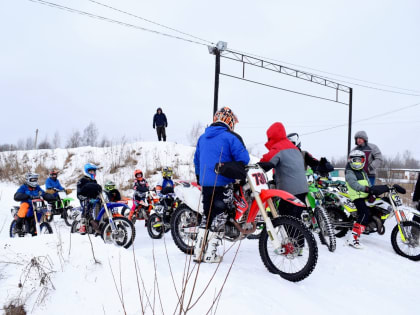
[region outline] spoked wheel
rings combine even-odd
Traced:
[[[65,222],[67,226],[72,226],[74,221],[77,219],[79,219],[79,217],[81,214],[81,209],[79,208],[74,208],[70,206],[71,207],[64,208],[63,211],[63,217]]]
[[[123,217],[114,217],[113,220],[116,230],[113,231],[111,225],[109,221],[102,227],[101,236],[105,243],[112,243],[118,246],[121,246],[125,248],[129,248],[134,241],[135,237],[135,229],[133,224],[127,218]]]
[[[149,235],[152,239],[161,239],[164,233],[165,227],[163,220],[155,213],[154,212],[149,218],[147,222],[147,228]]]
[[[317,221],[320,229],[319,236],[321,243],[322,244],[327,246],[330,252],[334,252],[336,248],[336,239],[333,228],[328,215],[323,207],[316,207],[314,211],[314,214]]]
[[[182,203],[175,211],[172,216],[171,221],[171,233],[174,241],[177,247],[183,252],[187,254],[193,254],[194,247],[194,243],[197,235],[198,229],[199,224],[201,220],[201,215],[198,213],[192,210],[186,205]]]
[[[392,231],[391,236],[391,242],[394,249],[396,253],[411,260],[416,261],[420,261],[420,224],[416,222],[410,221],[400,222],[402,228],[406,233],[407,237],[403,241],[402,235],[397,224]]]
[[[314,236],[306,226],[302,222],[291,216],[280,216],[272,221],[276,233],[281,245],[280,251],[276,252],[270,239],[266,229],[263,230],[259,241],[259,247],[260,255],[266,268],[272,273],[278,274],[285,279],[293,282],[297,282],[302,280],[309,276],[316,266],[318,255],[318,248]]]
[[[336,238],[340,238],[345,236],[349,230],[349,228],[346,228],[339,225],[346,224],[346,223],[350,224],[351,221],[344,212],[344,211],[337,207],[332,206],[326,208],[326,210],[329,216]]]

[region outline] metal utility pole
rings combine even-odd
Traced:
[[[227,46],[227,42],[219,41],[215,47],[209,46],[208,45],[209,52],[210,54],[214,54],[215,56],[215,77],[214,94],[213,115],[213,117],[218,108],[219,83],[220,67],[220,52],[226,50]]]
[[[352,108],[353,92],[353,88],[349,88],[349,112],[348,131],[348,145],[347,156],[349,155],[351,148],[351,144],[352,136],[351,138],[352,126]]]
[[[35,138],[34,146],[34,150],[38,149],[37,148],[37,143],[38,133],[38,129],[36,129]]]

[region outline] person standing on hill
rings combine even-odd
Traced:
[[[155,129],[156,126],[156,129],[159,142],[162,138],[164,142],[165,140],[166,142],[166,133],[165,129],[168,125],[166,115],[163,113],[161,107],[157,108],[157,111],[153,118],[153,128]]]
[[[375,184],[376,171],[382,164],[383,159],[382,154],[378,147],[375,144],[368,142],[368,137],[366,131],[357,131],[354,137],[356,146],[351,150],[359,150],[365,153],[366,162],[364,166],[364,171],[367,173],[369,181],[372,186]]]

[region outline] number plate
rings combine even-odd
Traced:
[[[267,182],[267,178],[265,174],[262,170],[258,169],[250,169],[248,172],[251,182],[257,192],[261,192],[261,190],[269,188]]]

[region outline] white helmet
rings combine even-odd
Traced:
[[[38,183],[39,174],[28,172],[25,176],[25,183],[29,186],[34,188],[37,187]]]
[[[287,135],[287,137],[294,145],[300,149],[301,145],[301,142],[298,134],[296,133],[291,133]]]
[[[348,160],[351,168],[355,170],[359,170],[363,169],[364,166],[366,161],[366,157],[364,152],[360,150],[354,150],[350,152]]]

